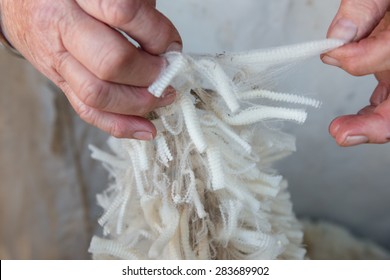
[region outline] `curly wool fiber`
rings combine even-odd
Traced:
[[[319,102],[310,98],[272,91],[264,83],[268,72],[341,46],[343,42],[336,40],[326,40],[290,46],[240,53],[226,53],[219,55],[190,55],[172,52],[165,55],[169,65],[148,91],[159,97],[168,85],[173,85],[178,92],[177,101],[169,107],[157,109],[153,121],[159,131],[155,141],[147,142],[110,138],[108,142],[114,156],[91,146],[93,158],[101,161],[108,170],[112,179],[109,188],[98,196],[98,202],[105,211],[99,222],[103,229],[104,237],[93,237],[90,250],[95,259],[302,259],[306,253],[301,244],[303,235],[299,224],[294,215],[286,182],[272,167],[274,162],[295,150],[294,138],[271,127],[266,120],[286,120],[303,123],[307,116],[303,108],[292,108],[281,103],[319,107]]]

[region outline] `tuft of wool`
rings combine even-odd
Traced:
[[[319,107],[319,102],[310,98],[272,91],[267,86],[270,72],[276,72],[286,66],[341,46],[342,41],[330,39],[296,45],[241,53],[225,53],[218,55],[191,55],[175,52],[164,54],[169,64],[155,83],[150,86],[149,91],[159,98],[167,86],[172,85],[179,94],[174,104],[157,110],[150,116],[158,130],[158,134],[154,141],[146,142],[134,140],[109,138],[108,142],[113,154],[91,147],[92,157],[102,162],[111,175],[110,187],[96,198],[105,212],[98,222],[103,228],[103,237],[93,237],[89,250],[95,259],[302,259],[305,254],[302,244],[303,232],[293,212],[286,181],[273,167],[273,162],[295,151],[295,138],[271,127],[269,120],[285,120],[303,123],[307,115],[303,106]],[[291,108],[298,105],[302,108]]]

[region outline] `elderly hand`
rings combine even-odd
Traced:
[[[167,89],[162,98],[154,98],[146,89],[157,77],[164,66],[165,62],[159,55],[167,51],[181,49],[181,39],[177,31],[170,21],[155,9],[155,0],[32,0],[0,0],[0,7],[3,32],[14,47],[39,70],[63,90],[75,110],[83,120],[94,125],[116,137],[150,140],[155,136],[156,130],[152,123],[142,117],[155,108],[168,105],[174,101],[176,92],[172,89]],[[139,44],[140,49],[130,43],[118,30],[122,31]]]
[[[371,74],[375,74],[378,81],[378,85],[371,96],[370,104],[355,115],[342,116],[335,119],[330,126],[330,133],[335,138],[337,143],[342,146],[351,146],[366,143],[385,143],[390,141],[390,99],[389,95],[390,89],[390,14],[388,10],[390,6],[390,0],[342,0],[340,8],[328,31],[328,37],[343,39],[349,43],[342,47],[329,53],[322,57],[323,62],[332,65],[337,66],[356,76]]]

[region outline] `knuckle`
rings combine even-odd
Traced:
[[[86,105],[92,107],[96,109],[104,110],[107,106],[108,103],[107,98],[108,96],[105,91],[104,86],[99,83],[88,81],[82,85],[80,90],[79,93],[79,97],[82,102]]]
[[[77,105],[77,106],[75,109],[80,118],[86,122],[93,125],[96,125],[96,119],[94,116],[93,109],[88,106],[84,104],[81,103]]]
[[[362,8],[357,8],[357,10],[362,11],[362,17],[366,19],[367,23],[368,22],[372,21],[372,18],[377,19],[381,17],[382,13],[381,9],[377,2],[378,1],[363,1],[359,2]]]
[[[90,124],[101,129],[111,135],[117,138],[125,138],[129,135],[129,131],[125,123],[124,123],[119,120],[111,120],[109,124],[107,125],[101,125],[103,124],[98,122],[99,118],[94,109],[85,104],[80,103],[75,109],[81,119]]]
[[[349,16],[356,17],[361,20],[365,22],[370,22],[374,19],[378,19],[382,17],[383,11],[383,9],[379,3],[378,5],[378,1],[361,1],[347,0],[343,0],[341,4],[341,5],[343,9]]]
[[[66,71],[66,67],[68,66],[69,56],[70,56],[69,53],[65,52],[58,52],[54,54],[52,58],[52,69],[58,73],[62,73]]]
[[[96,76],[101,80],[106,81],[115,81],[119,73],[131,59],[132,53],[126,48],[118,48],[114,50],[109,48],[105,53],[102,53],[100,61],[97,66],[96,72]]]

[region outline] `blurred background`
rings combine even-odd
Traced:
[[[0,58],[0,257],[15,259],[80,259],[89,258],[87,251],[92,234],[97,230],[97,219],[101,212],[95,202],[95,195],[107,186],[108,176],[99,163],[92,161],[87,145],[91,143],[103,147],[107,135],[81,121],[74,113],[64,96],[26,62],[1,51]],[[288,124],[283,128],[297,137],[297,152],[278,164],[277,169],[288,180],[297,217],[329,221],[343,226],[357,236],[373,240],[384,247],[390,249],[390,150],[390,145],[369,145],[351,148],[339,148],[328,134],[328,124],[338,115],[354,113],[367,104],[376,83],[373,77],[352,77],[337,68],[323,65],[318,58],[304,63],[283,82],[292,92],[314,97],[323,102],[321,109],[310,109],[308,121],[303,125]],[[239,0],[183,0],[179,1],[157,0],[159,9],[171,19],[183,37],[185,52],[209,52],[236,51],[262,48],[320,39],[324,39],[328,27],[339,6],[339,0]]]

